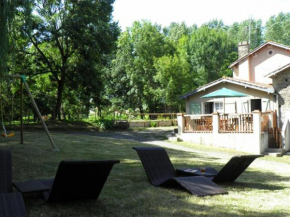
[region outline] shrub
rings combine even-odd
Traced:
[[[158,124],[154,121],[151,121],[150,124],[151,127],[156,127],[157,125]]]

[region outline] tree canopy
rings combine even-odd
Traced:
[[[81,1],[75,0],[27,0],[23,1],[7,0],[1,1],[0,16],[0,43],[1,71],[29,76],[27,80],[35,96],[41,111],[46,115],[50,114],[55,118],[67,118],[81,114],[88,114],[91,108],[98,108],[99,113],[104,109],[130,109],[142,112],[176,112],[184,110],[184,103],[178,97],[200,86],[224,76],[232,76],[232,71],[227,67],[238,58],[237,46],[240,41],[249,41],[251,50],[268,40],[272,40],[290,46],[289,36],[290,18],[289,13],[281,13],[270,18],[264,27],[261,20],[250,19],[227,26],[220,20],[212,20],[199,27],[196,25],[188,26],[184,23],[172,23],[166,27],[162,27],[149,21],[135,21],[131,26],[121,33],[117,23],[112,21],[112,13],[114,0],[103,1],[85,0]],[[15,92],[19,91],[12,83],[12,88]],[[25,108],[30,109],[28,103]]]

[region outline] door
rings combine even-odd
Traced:
[[[213,102],[205,102],[205,114],[212,114],[213,112]]]
[[[251,99],[251,111],[254,112],[252,111],[257,110],[262,111],[262,106],[261,99]]]

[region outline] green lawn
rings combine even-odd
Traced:
[[[122,162],[115,165],[98,199],[91,201],[78,201],[69,203],[49,204],[44,202],[39,194],[25,195],[24,199],[29,217],[44,217],[48,216],[55,217],[59,216],[64,217],[123,216],[232,216],[261,216],[265,217],[280,216],[290,216],[290,168],[289,157],[285,157],[284,162],[275,161],[275,159],[257,159],[236,182],[222,185],[229,193],[228,195],[215,196],[199,198],[177,189],[158,188],[149,184],[147,177],[136,153],[131,147],[136,146],[144,146],[144,144],[125,140],[105,138],[101,137],[58,133],[51,134],[61,152],[53,152],[45,134],[41,132],[25,133],[25,145],[19,145],[19,135],[9,139],[0,139],[0,149],[11,149],[13,154],[13,181],[47,178],[53,178],[59,163],[62,159],[73,160],[93,160],[116,159]],[[177,150],[167,149],[169,155],[176,168],[195,166],[213,166],[219,169],[223,166],[225,159],[221,159],[214,151],[211,155],[205,155],[199,152],[188,152]],[[210,152],[210,149],[199,146],[195,146],[199,150]],[[185,146],[187,144],[179,144]]]

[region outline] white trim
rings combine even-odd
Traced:
[[[180,99],[186,98],[199,92],[204,91],[209,88],[218,84],[227,82],[230,83],[235,84],[240,86],[244,86],[245,88],[249,88],[265,92],[269,94],[270,93],[274,93],[274,89],[272,87],[271,89],[267,88],[258,87],[256,86],[241,82],[228,79],[224,78],[222,79],[217,81],[210,84],[197,89],[189,93],[185,94],[179,97],[182,98]]]

